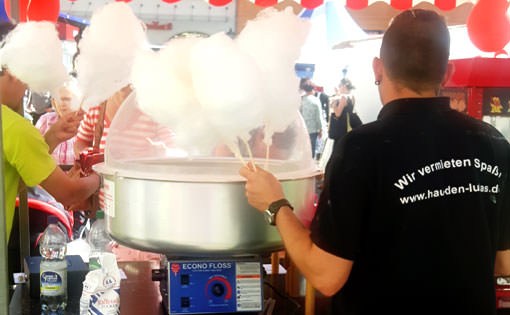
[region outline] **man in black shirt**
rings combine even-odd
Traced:
[[[432,11],[408,10],[396,17],[384,35],[379,58],[374,59],[373,68],[381,99],[384,106],[375,122],[362,126],[346,135],[327,166],[325,184],[310,231],[303,227],[286,201],[279,182],[268,172],[245,167],[239,171],[247,180],[247,196],[250,203],[259,210],[270,209],[288,252],[300,270],[312,285],[326,295],[333,295],[334,314],[495,314],[494,273],[508,273],[494,268],[506,265],[496,261],[508,255],[510,247],[510,146],[503,136],[491,126],[449,109],[449,99],[437,97],[440,85],[447,72],[449,52],[449,34],[443,19]]]

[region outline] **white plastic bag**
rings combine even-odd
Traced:
[[[87,275],[83,284],[83,289],[80,301],[80,315],[96,314],[101,315],[120,315],[120,283],[121,279],[120,272],[117,265],[115,255],[111,253],[102,253],[99,259],[101,265],[101,269],[90,271]]]

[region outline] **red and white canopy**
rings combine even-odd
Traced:
[[[341,0],[348,9],[363,9],[376,2],[384,2],[389,4],[396,9],[403,10],[411,8],[419,3],[424,2],[432,3],[441,10],[451,10],[460,5],[467,2],[472,3],[477,2],[474,0]],[[294,0],[297,2],[303,7],[307,9],[313,9],[323,4],[325,0]],[[259,6],[265,7],[275,5],[282,0],[249,0]]]
[[[426,2],[434,4],[435,6],[444,11],[451,10],[462,4],[467,3],[475,3],[475,0],[383,0],[385,1],[377,0],[342,0],[346,2],[346,7],[352,9],[362,9],[376,2],[385,2],[389,4],[396,9],[403,10],[409,9],[421,2]],[[303,0],[301,1],[307,1]]]
[[[363,9],[376,2],[384,2],[389,4],[396,9],[403,10],[411,8],[421,2],[426,2],[434,4],[435,6],[444,11],[451,10],[464,3],[475,3],[477,0],[338,0],[344,2],[346,7],[350,9]],[[313,9],[323,4],[325,0],[294,0],[306,9]],[[260,7],[269,7],[277,4],[284,0],[248,0]],[[223,6],[228,4],[234,0],[204,0],[215,6]],[[174,3],[181,0],[160,0],[167,3]],[[132,0],[115,0],[118,1],[129,2]],[[77,0],[68,0],[72,2]]]

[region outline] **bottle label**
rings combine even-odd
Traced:
[[[90,271],[94,270],[101,269],[101,266],[98,255],[93,257],[89,257],[89,269]]]
[[[40,274],[40,291],[41,295],[50,296],[57,296],[65,293],[66,287],[66,270],[61,271],[45,271]]]

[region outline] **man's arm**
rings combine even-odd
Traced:
[[[314,244],[309,236],[310,231],[304,227],[294,213],[287,207],[283,207],[278,213],[276,219],[276,224],[284,242],[285,247],[290,256],[301,272],[312,285],[322,293],[327,296],[333,295],[341,289],[348,279],[353,263],[353,261],[338,257],[323,250]]]
[[[77,179],[73,179],[69,177],[57,166],[52,173],[43,181],[41,182],[41,186],[53,196],[58,201],[66,206],[77,204],[88,198],[91,195],[99,188],[100,180],[99,176],[95,172],[89,176]]]
[[[495,269],[494,274],[495,272],[495,276],[510,276],[510,250],[506,250],[502,251],[496,251]]]
[[[333,255],[321,249],[313,243],[310,237],[310,231],[304,227],[289,207],[282,207],[278,213],[276,219],[276,223],[283,240],[286,250],[300,271],[311,284],[322,293],[329,296],[333,295],[341,289],[349,277],[353,262]],[[260,211],[264,211],[271,203],[284,197],[281,185],[273,175],[259,168],[255,171],[250,167],[242,167],[239,174],[247,179],[246,189],[246,193],[249,203],[254,207]]]

